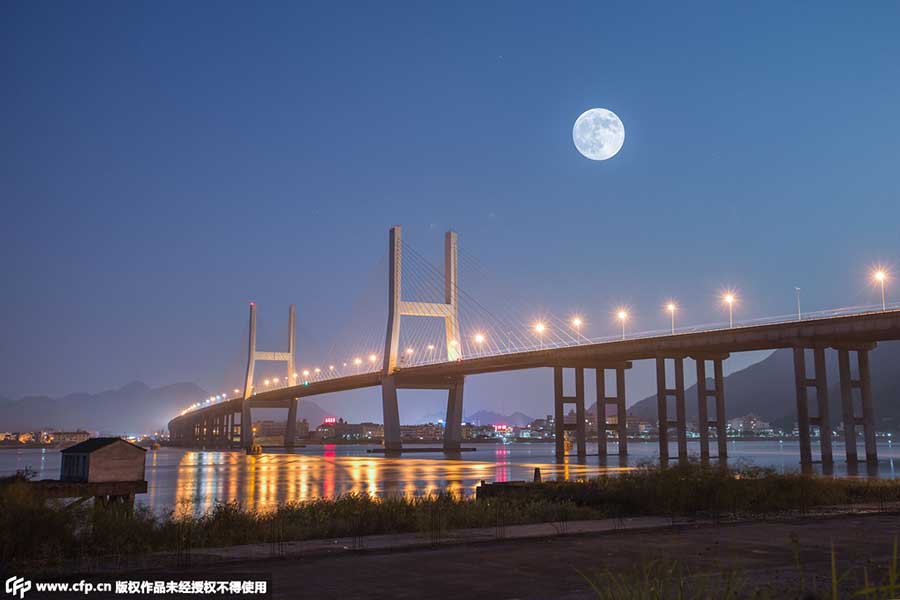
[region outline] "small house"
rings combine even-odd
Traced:
[[[77,482],[111,482],[144,481],[146,450],[123,439],[114,437],[101,437],[86,440],[61,451],[62,458],[60,478],[62,481]]]

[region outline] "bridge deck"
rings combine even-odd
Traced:
[[[900,339],[900,309],[863,313],[805,320],[644,337],[472,358],[456,361],[403,368],[394,373],[398,387],[417,388],[440,388],[460,377],[477,374],[557,366],[590,368],[664,356],[724,355],[729,353],[815,345],[848,346]],[[253,407],[285,407],[288,400],[381,385],[383,375],[380,371],[328,379],[262,392],[251,397]],[[238,408],[243,400],[239,398],[222,403],[209,405],[173,419],[171,425],[183,419],[192,419],[203,412]]]

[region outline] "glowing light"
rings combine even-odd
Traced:
[[[627,320],[628,316],[627,312],[623,310],[619,310],[618,312],[617,310],[617,318],[623,321]]]
[[[882,311],[886,310],[885,283],[889,277],[885,269],[881,268],[877,268],[877,269],[873,274],[873,279],[879,284],[881,288],[882,304]]]
[[[485,341],[485,337],[482,333],[477,333],[474,337],[475,342],[479,344],[481,344]]]
[[[264,385],[266,385],[266,386],[270,385],[270,380],[266,379],[265,381],[264,379]]]
[[[303,370],[302,374],[304,377],[308,377],[310,372],[308,371],[310,370]]]
[[[458,344],[457,340],[451,340],[450,343],[451,346],[457,346]]]
[[[429,351],[433,351],[435,347],[434,344],[428,344],[427,348]]]
[[[296,379],[298,377],[298,373],[296,372],[294,372],[292,376]]]
[[[232,391],[236,394],[239,394],[240,392],[240,390],[236,388]]]
[[[583,323],[582,319],[581,318],[576,316],[572,321],[572,325],[576,328],[580,328]]]
[[[734,323],[733,318],[733,307],[737,300],[736,296],[733,292],[727,291],[729,292],[725,292],[722,298],[723,302],[728,305],[729,315],[729,327],[733,327]]]
[[[675,332],[675,314],[677,309],[677,305],[673,302],[667,302],[666,308],[670,314],[671,318],[671,332],[674,336]]]
[[[317,368],[314,369],[314,371],[317,375],[318,374],[321,372],[321,369],[317,367]]]
[[[374,363],[377,359],[377,357],[375,354],[371,354],[369,357],[369,361]]]
[[[543,333],[545,330],[545,325],[541,322],[539,322],[534,325],[534,330],[539,334]]]
[[[280,380],[279,378],[275,378],[274,377],[273,382],[277,384],[278,382],[279,384]]]
[[[355,358],[353,362],[354,362],[355,365],[360,365],[362,362],[363,361],[359,358]]]
[[[329,365],[329,370],[331,371],[335,370],[335,366],[333,365]]]
[[[405,351],[407,355],[412,355],[414,352],[412,348],[405,348],[407,349]]]

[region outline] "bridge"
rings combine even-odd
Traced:
[[[569,323],[575,334],[545,342],[545,326],[540,321],[528,327],[538,343],[509,343],[515,335],[507,331],[507,344],[488,344],[484,332],[461,336],[457,233],[445,233],[442,302],[406,301],[404,293],[404,248],[399,225],[390,229],[387,322],[383,353],[314,369],[295,372],[295,307],[289,310],[288,347],[286,352],[261,351],[256,348],[256,305],[251,302],[246,375],[243,393],[195,404],[169,422],[170,438],[175,445],[214,448],[248,448],[253,444],[252,415],[253,408],[287,408],[286,447],[294,444],[298,399],[368,387],[381,387],[385,453],[402,453],[398,404],[398,389],[446,390],[447,402],[443,447],[448,454],[460,451],[465,378],[487,373],[542,368],[553,370],[556,453],[559,459],[566,454],[566,436],[573,436],[576,455],[586,457],[585,371],[593,371],[596,378],[599,455],[606,458],[609,440],[615,439],[618,455],[627,455],[625,376],[634,361],[652,360],[656,362],[660,460],[687,458],[686,399],[684,377],[686,358],[695,360],[699,435],[701,459],[727,458],[723,363],[732,353],[793,348],[795,373],[796,409],[802,465],[813,463],[812,425],[819,428],[819,455],[824,464],[833,463],[833,421],[829,413],[826,352],[837,351],[847,462],[857,462],[857,430],[863,433],[866,462],[878,462],[868,353],[880,342],[900,339],[900,308],[882,303],[880,307],[840,309],[768,319],[749,322],[676,329],[673,303],[667,306],[673,317],[670,330],[627,335],[625,327],[627,312],[619,311],[623,334],[614,338],[590,339],[579,334],[580,318]],[[413,347],[401,351],[401,320],[404,315],[442,320],[444,333],[439,350],[429,343],[427,358],[412,360]],[[286,375],[257,387],[254,376],[256,361],[284,361]],[[574,375],[574,395],[565,395],[564,377]],[[575,409],[575,423],[566,423],[566,409]],[[677,455],[670,458],[669,441],[675,437]],[[607,371],[616,384],[606,389]],[[609,418],[607,406],[615,410],[615,423]],[[885,274],[877,273],[883,291]],[[730,310],[734,297],[725,297]],[[711,453],[714,432],[716,455]]]

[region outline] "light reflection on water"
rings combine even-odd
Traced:
[[[531,480],[536,467],[540,468],[543,480],[583,478],[632,468],[655,457],[657,450],[656,442],[630,442],[628,461],[612,456],[602,467],[596,454],[596,444],[588,446],[589,457],[581,464],[573,456],[560,464],[555,463],[553,444],[473,445],[477,450],[451,457],[438,453],[406,454],[402,458],[366,453],[371,446],[341,445],[310,446],[293,452],[272,451],[256,457],[235,451],[211,451],[168,448],[147,452],[148,493],[137,498],[159,514],[172,509],[200,514],[212,508],[216,502],[237,500],[245,507],[268,510],[280,503],[355,493],[377,496],[429,494],[444,491],[465,495],[472,494],[481,480],[492,481]],[[782,472],[799,470],[798,446],[796,442],[729,442],[730,460],[771,467]],[[60,456],[59,451],[42,449],[0,450],[0,475],[7,475],[27,467],[37,472],[37,477],[51,479],[59,476]],[[876,472],[869,471],[863,462],[855,474],[842,459],[844,446],[836,443],[834,475],[896,477],[895,464],[900,458],[897,447],[889,444],[878,445],[880,461]],[[689,453],[696,454],[700,448],[689,445]]]

